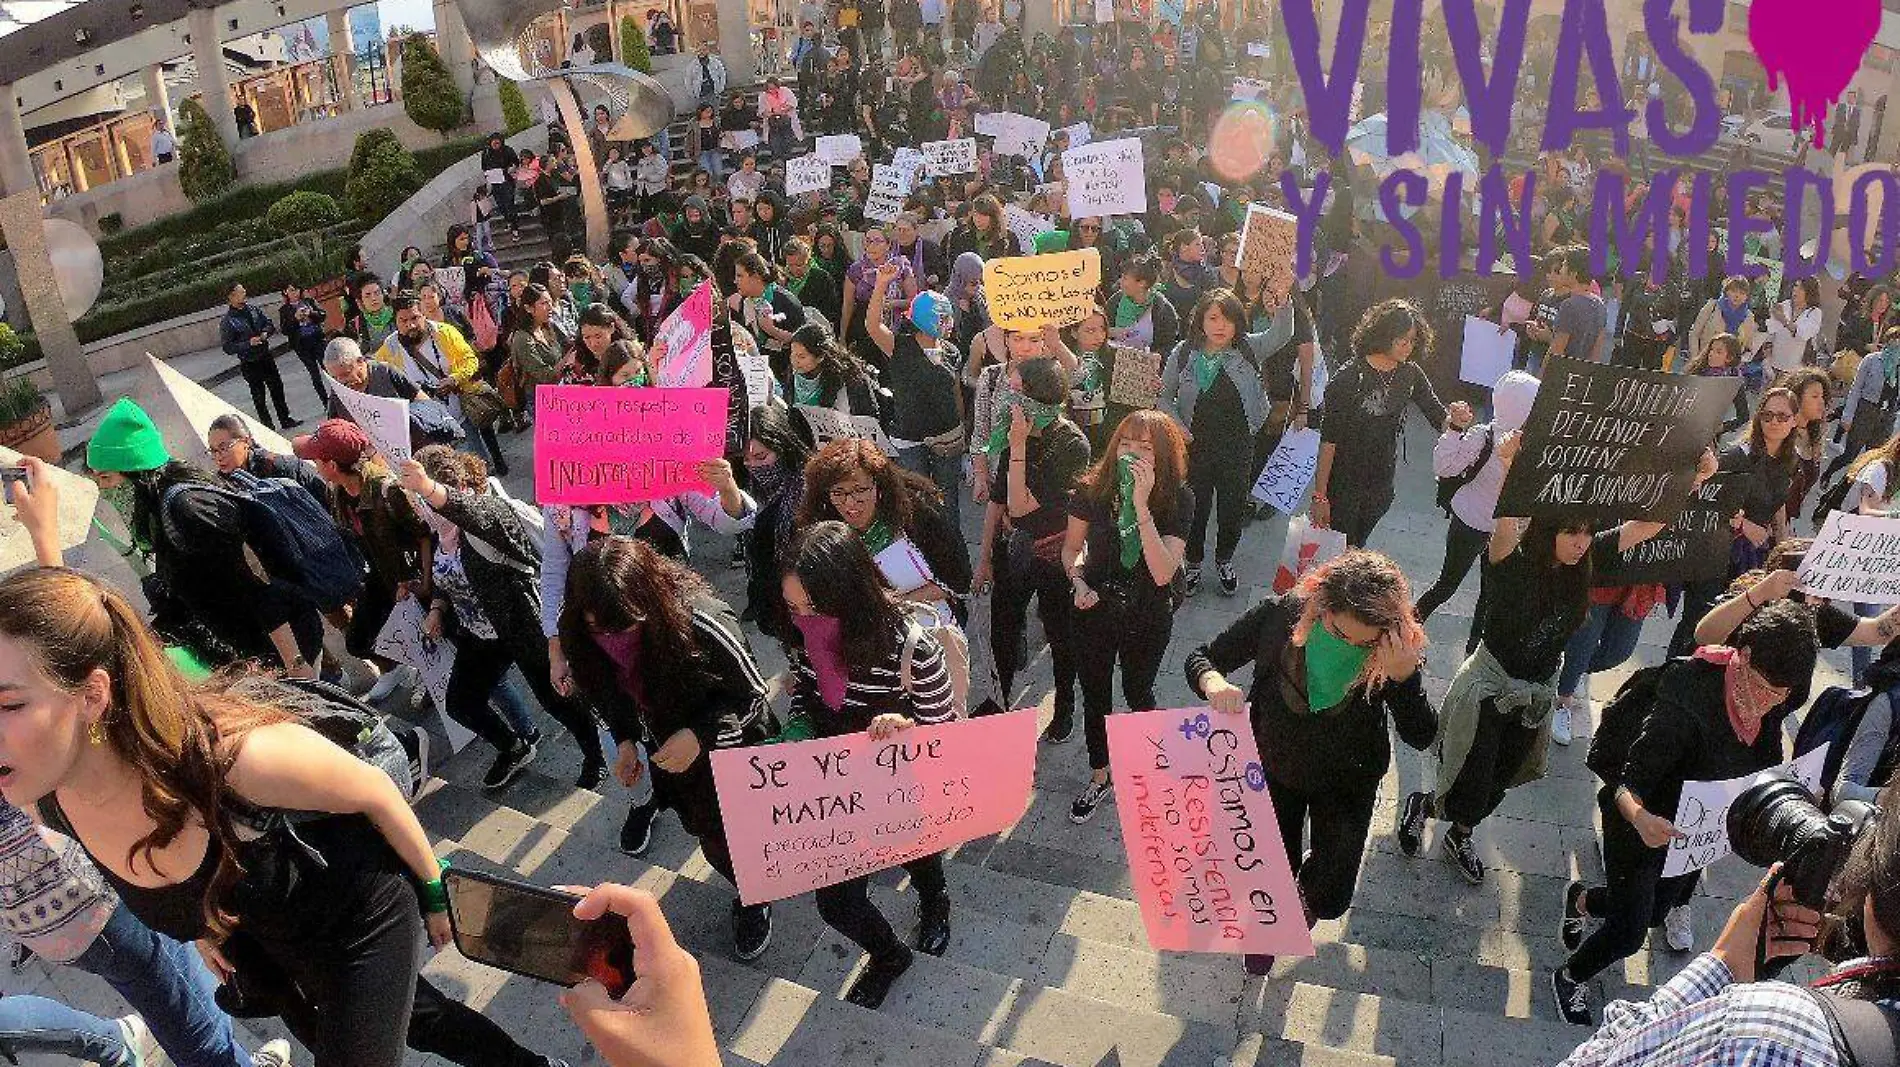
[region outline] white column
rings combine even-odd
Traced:
[[[339,87],[338,105],[341,109],[347,111],[359,110],[363,105],[355,80],[355,50],[346,7],[328,11],[326,17],[335,79]]]
[[[750,20],[745,3],[725,2],[718,5],[718,52],[727,70],[728,92],[756,81],[757,61],[750,44]]]
[[[455,0],[438,0],[434,5],[436,43],[441,59],[448,68],[457,86],[466,97],[472,91],[474,82],[472,62],[474,51]]]
[[[0,84],[0,184],[8,194],[39,193],[39,186],[34,171],[21,117],[16,100],[16,90],[12,83]]]
[[[154,63],[144,69],[142,77],[147,107],[157,118],[161,118],[169,129],[176,133],[175,116],[173,112],[162,64]]]
[[[188,16],[190,32],[202,103],[229,150],[235,151],[238,141],[237,124],[232,112],[233,104],[231,88],[224,62],[218,11],[214,8],[192,8]]]

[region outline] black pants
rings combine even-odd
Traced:
[[[695,837],[707,863],[736,887],[736,879],[708,753],[703,752],[686,771],[679,773],[665,771],[648,762],[648,772],[653,775],[654,803],[662,808],[670,808],[678,814],[684,829]]]
[[[416,985],[414,1005],[407,1037],[408,1047],[419,1052],[436,1055],[461,1067],[541,1067],[546,1062],[542,1056],[522,1046],[502,1027],[481,1013],[448,996],[425,979],[418,977]]]
[[[1474,738],[1457,777],[1442,800],[1442,817],[1466,829],[1475,827],[1491,814],[1503,800],[1510,782],[1531,753],[1538,736],[1538,730],[1523,725],[1520,716],[1498,714],[1494,698],[1488,698],[1480,703]]]
[[[1685,656],[1693,653],[1698,644],[1694,636],[1697,625],[1712,607],[1727,585],[1726,581],[1719,580],[1711,582],[1691,582],[1684,585],[1681,613],[1668,648],[1668,656],[1673,657]]]
[[[1248,495],[1253,483],[1253,440],[1240,440],[1220,444],[1215,442],[1197,443],[1198,451],[1191,451],[1187,481],[1194,495],[1195,510],[1186,545],[1185,560],[1189,566],[1198,566],[1204,561],[1207,526],[1214,512],[1216,495],[1220,498],[1215,553],[1217,563],[1231,562],[1241,537],[1247,516]]]
[[[1360,548],[1365,547],[1373,531],[1389,509],[1393,500],[1392,489],[1388,488],[1371,495],[1334,491],[1330,505],[1331,528],[1344,534],[1349,547]]]
[[[305,367],[319,403],[328,403],[328,392],[323,380],[323,357],[325,346],[320,336],[311,340],[298,342],[294,347],[294,351]]]
[[[1604,827],[1603,847],[1607,885],[1589,888],[1583,901],[1587,914],[1604,921],[1571,955],[1566,965],[1571,978],[1585,982],[1611,965],[1640,951],[1650,929],[1659,924],[1670,909],[1687,902],[1692,897],[1700,871],[1669,878],[1661,876],[1669,849],[1647,847],[1614,804],[1614,790],[1604,786],[1598,796]]]
[[[1376,786],[1359,791],[1316,793],[1303,791],[1268,779],[1268,789],[1292,870],[1296,875],[1309,923],[1342,915],[1350,905],[1368,839],[1376,795]]]
[[[475,733],[501,753],[512,752],[523,739],[517,736],[514,729],[490,704],[490,696],[514,663],[502,642],[481,639],[465,633],[457,639],[457,654],[446,691],[447,715],[461,726]]]
[[[1433,586],[1418,598],[1416,609],[1421,623],[1456,592],[1472,566],[1485,551],[1490,535],[1467,525],[1454,515],[1450,517],[1446,536],[1445,553],[1441,571]],[[1473,618],[1483,617],[1482,588],[1480,605]]]
[[[374,656],[374,645],[393,610],[394,604],[393,594],[382,583],[373,578],[365,583],[362,591],[353,605],[347,627],[344,631],[346,652],[360,659],[382,658]]]
[[[881,911],[870,900],[868,894],[869,876],[864,876],[820,888],[814,893],[821,918],[830,926],[869,954],[873,961],[887,960],[902,953],[903,943]],[[940,900],[948,895],[941,853],[930,855],[903,865],[923,901]]]
[[[1073,716],[1077,671],[1075,651],[1073,590],[1059,563],[1033,558],[1027,540],[1019,540],[1007,546],[997,546],[996,587],[992,605],[992,645],[999,681],[1006,700],[1013,693],[1015,675],[1023,666],[1028,607],[1033,597],[1050,647],[1055,684],[1054,705],[1056,716]]]
[[[1128,711],[1149,711],[1159,707],[1154,686],[1171,634],[1172,614],[1164,596],[1153,596],[1138,601],[1104,600],[1093,609],[1076,613],[1075,640],[1084,715],[1084,733],[1091,770],[1104,770],[1110,765],[1105,721],[1113,709],[1113,679],[1118,656],[1121,664],[1123,697]]]
[[[268,428],[277,428],[266,405],[266,390],[277,412],[278,419],[287,425],[293,421],[286,403],[283,384],[274,357],[267,356],[258,359],[241,361],[239,367],[248,387],[260,422]]]

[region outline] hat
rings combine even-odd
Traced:
[[[158,469],[173,460],[150,416],[128,396],[117,401],[102,420],[88,445],[86,463],[93,471],[126,473]]]
[[[371,450],[371,444],[365,432],[354,423],[343,419],[329,419],[322,422],[313,433],[296,437],[292,443],[296,457],[308,461],[327,460],[347,469],[355,466]]]
[[[945,295],[931,290],[927,290],[917,294],[912,301],[908,312],[910,320],[920,332],[935,338],[942,338],[952,322],[953,312],[951,303]]]

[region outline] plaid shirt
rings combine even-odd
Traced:
[[[1603,1027],[1568,1057],[1560,1067],[1836,1067],[1840,1064],[1827,1020],[1812,993],[1801,987],[1780,982],[1736,984],[1726,965],[1712,955],[1704,953],[1658,990],[1647,1003],[1616,1002],[1606,1007]]]

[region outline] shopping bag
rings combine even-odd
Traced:
[[[1312,526],[1307,516],[1297,515],[1290,518],[1286,542],[1272,583],[1275,594],[1283,594],[1291,590],[1305,574],[1321,564],[1341,555],[1346,551],[1346,538],[1342,532]]]
[[[967,621],[964,630],[967,640],[968,676],[969,680],[965,708],[981,708],[987,700],[1006,709],[1009,705],[998,674],[992,644],[992,610],[993,594],[987,591],[969,596],[967,603]]]

